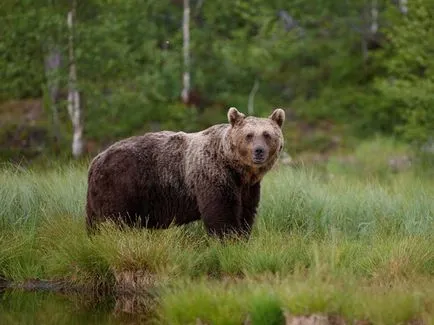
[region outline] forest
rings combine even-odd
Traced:
[[[225,120],[228,107],[234,106],[248,114],[265,115],[274,107],[284,107],[289,117],[285,134],[291,146],[291,155],[307,150],[324,152],[330,147],[353,145],[352,141],[382,135],[395,137],[418,148],[432,147],[434,116],[433,75],[433,20],[434,4],[429,0],[385,0],[319,1],[245,0],[212,2],[204,0],[118,1],[15,1],[5,0],[0,6],[0,24],[5,32],[0,40],[0,155],[3,160],[17,160],[49,155],[57,157],[92,155],[117,139],[153,130],[168,129],[195,131]],[[74,132],[79,139],[75,155],[72,148]]]

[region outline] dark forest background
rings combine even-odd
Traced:
[[[2,0],[0,6],[0,155],[2,160],[36,160],[42,157],[69,158],[93,155],[117,139],[145,132],[164,129],[194,131],[225,121],[227,109],[232,105],[245,113],[265,117],[277,106],[287,111],[285,134],[290,155],[314,152],[322,154],[353,147],[360,141],[379,136],[393,138],[418,150],[432,146],[434,131],[434,1],[430,0],[295,0],[251,0],[221,1],[199,0],[114,0],[64,1],[48,0],[24,1]]]

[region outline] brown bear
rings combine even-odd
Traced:
[[[86,212],[86,222],[89,233],[93,233],[99,223],[105,220],[111,220],[120,225],[135,226],[151,228],[166,228],[172,225],[181,225],[202,219],[208,233],[220,237],[231,234],[249,236],[260,199],[260,183],[265,173],[270,170],[278,158],[284,143],[281,129],[285,119],[285,111],[277,108],[268,118],[247,117],[232,106],[228,111],[228,123],[215,125],[196,133],[161,131],[128,138],[115,143],[94,158],[89,167]]]

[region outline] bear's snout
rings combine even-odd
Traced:
[[[261,147],[257,147],[255,150],[255,155],[258,156],[262,156],[264,154],[265,150],[265,149]]]
[[[254,148],[253,155],[253,162],[256,164],[260,164],[264,162],[267,158],[267,150],[262,146],[258,146]]]

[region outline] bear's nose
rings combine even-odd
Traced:
[[[255,150],[255,155],[263,155],[265,151],[262,147],[257,147]]]

